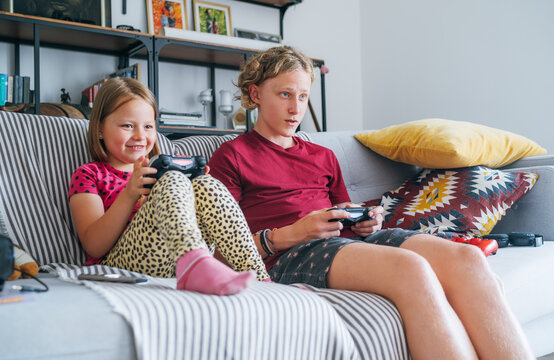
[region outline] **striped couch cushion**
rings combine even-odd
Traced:
[[[67,192],[71,175],[77,167],[91,160],[88,152],[86,136],[89,120],[22,114],[0,111],[0,159],[0,213],[2,225],[7,236],[16,244],[31,254],[39,264],[47,264],[53,262],[62,262],[74,264],[84,264],[85,256],[74,230],[70,215]],[[165,136],[159,135],[160,146],[164,152],[173,153],[173,146]]]

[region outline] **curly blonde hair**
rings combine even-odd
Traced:
[[[91,113],[87,137],[89,151],[93,160],[98,161],[107,161],[108,155],[104,142],[101,138],[100,133],[106,117],[113,113],[121,106],[129,101],[136,99],[140,99],[151,105],[154,111],[154,121],[157,116],[157,107],[155,97],[149,89],[139,81],[129,78],[111,78],[103,83],[96,97]],[[157,139],[148,157],[149,158],[160,153]]]
[[[281,46],[271,48],[252,57],[243,65],[236,85],[240,91],[240,95],[235,98],[241,101],[242,106],[248,110],[254,110],[257,106],[250,97],[249,88],[252,84],[259,85],[267,79],[275,77],[282,73],[291,72],[297,70],[304,70],[310,77],[312,83],[314,80],[314,72],[313,61],[302,52],[290,46]]]

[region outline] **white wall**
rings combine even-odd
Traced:
[[[359,12],[361,0],[305,0],[301,3],[290,8],[285,15],[284,24],[284,37],[287,44],[297,47],[305,52],[311,57],[324,60],[326,65],[330,70],[325,79],[327,112],[327,129],[330,130],[363,129],[362,103],[361,50],[360,46],[362,29],[361,29]],[[317,118],[321,123],[320,104],[320,85],[316,82],[313,87],[311,97]],[[311,118],[306,117],[302,126],[304,130],[313,131],[314,127]]]
[[[553,129],[554,100],[554,3],[550,0],[453,0],[449,1],[431,0],[412,1],[389,0],[385,1],[361,1],[361,12],[363,16],[361,46],[363,69],[363,111],[365,128],[377,128],[423,118],[437,117],[474,122],[518,133],[533,139],[551,152],[554,151]]]

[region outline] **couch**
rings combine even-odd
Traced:
[[[308,286],[257,283],[241,294],[227,297],[218,297],[174,290],[175,279],[149,278],[146,284],[132,285],[77,280],[77,275],[83,273],[129,273],[123,270],[104,266],[84,266],[84,253],[78,242],[70,217],[66,192],[72,170],[90,159],[86,147],[87,120],[0,112],[0,232],[32,255],[41,266],[40,279],[50,287],[46,293],[25,293],[22,301],[0,305],[2,358],[11,359],[56,358],[87,359],[170,359],[174,358],[299,359],[402,359],[410,358],[401,319],[394,305],[385,298],[372,294],[312,288]],[[507,297],[523,327],[537,356],[554,352],[554,342],[550,341],[554,328],[554,286],[549,285],[554,271],[554,227],[547,213],[553,201],[554,157],[542,156],[520,160],[509,167],[513,169],[524,168],[540,174],[536,185],[497,225],[494,232],[529,231],[543,234],[546,244],[541,247],[512,247],[501,249],[489,259],[491,265],[504,282]],[[359,144],[349,132],[305,133],[298,135],[334,150],[340,163],[352,201],[360,202],[378,197],[421,170],[416,167],[387,160]],[[180,154],[199,154],[208,158],[219,145],[234,136],[196,136],[175,140],[159,135],[162,152]],[[6,283],[3,296],[15,296],[9,290],[13,284],[38,285],[30,278]]]

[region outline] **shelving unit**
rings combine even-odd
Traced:
[[[250,49],[192,41],[161,36],[154,36],[143,33],[43,18],[0,11],[0,42],[14,43],[15,63],[15,75],[19,75],[19,45],[32,45],[34,50],[34,71],[35,111],[40,114],[40,48],[45,47],[116,56],[119,60],[119,68],[129,66],[129,58],[141,58],[147,60],[148,86],[158,98],[159,92],[159,67],[161,62],[172,62],[187,65],[197,65],[209,68],[211,89],[215,89],[215,69],[239,70],[242,62],[258,51]],[[197,134],[219,134],[244,132],[234,130],[210,128],[194,128],[160,125],[159,132],[176,137]],[[242,2],[275,8],[280,11],[281,29],[282,34],[282,21],[284,13],[289,7],[301,2],[301,0],[236,0]],[[326,131],[325,86],[323,73],[321,77],[322,105],[322,130]],[[215,125],[216,103],[214,100],[211,104],[212,125]],[[324,64],[323,60],[314,59],[314,64],[319,67]],[[247,121],[247,130],[249,130],[251,121]]]

